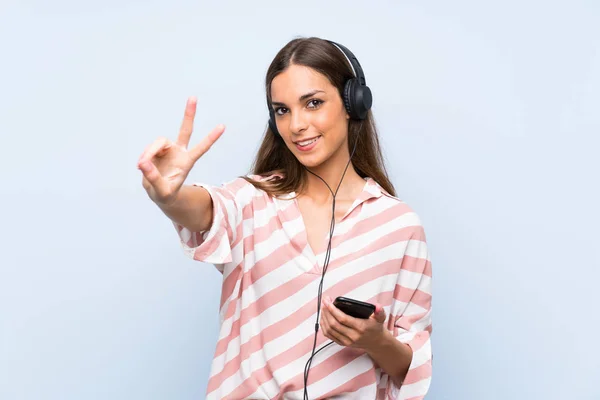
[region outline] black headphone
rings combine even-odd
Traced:
[[[368,112],[372,105],[372,94],[370,89],[366,84],[366,80],[361,66],[358,60],[350,50],[344,46],[333,41],[327,40],[330,43],[340,49],[349,61],[354,71],[355,77],[348,80],[345,84],[342,97],[346,109],[351,119],[358,120],[364,120]],[[280,135],[275,120],[275,112],[269,103],[268,105],[269,115],[269,126],[273,134]]]

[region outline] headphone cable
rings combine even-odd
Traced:
[[[360,132],[362,127],[362,120],[360,127],[357,131],[356,137],[353,149],[345,168],[339,183],[334,193],[325,180],[305,167],[306,171],[312,174],[323,181],[333,196],[332,217],[330,228],[328,244],[325,257],[323,269],[319,287],[317,303],[317,317],[315,325],[315,332],[312,352],[310,357],[305,365],[304,374],[304,400],[309,400],[307,388],[309,371],[314,357],[317,353],[335,342],[331,341],[317,350],[315,351],[317,339],[317,335],[319,328],[319,322],[324,276],[330,260],[332,238],[335,226],[335,208],[336,196],[356,149]]]

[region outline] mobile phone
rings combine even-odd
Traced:
[[[366,319],[369,318],[372,313],[374,313],[376,308],[375,305],[357,300],[345,297],[338,296],[333,303],[335,306],[346,314],[356,318]]]

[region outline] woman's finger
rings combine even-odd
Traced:
[[[187,101],[183,119],[177,141],[177,145],[178,144],[186,148],[188,146],[193,129],[194,120],[196,111],[197,101],[196,97],[192,96]]]
[[[219,138],[223,134],[225,127],[222,123],[216,127],[205,137],[195,146],[191,149],[189,151],[190,156],[195,163],[203,154],[205,154],[211,147]]]
[[[147,180],[154,190],[159,197],[165,197],[169,192],[169,186],[168,182],[164,179],[154,164],[150,161],[144,161],[139,164],[139,167],[143,174],[145,179]]]
[[[145,162],[149,162],[159,153],[171,146],[171,142],[167,139],[163,137],[156,139],[152,144],[150,144],[147,148],[142,154],[138,162],[138,167]]]
[[[328,323],[323,314],[320,324],[324,336],[329,338],[339,345],[345,346],[343,342],[341,337],[336,332],[332,330]]]
[[[350,343],[353,341],[350,339],[351,333],[352,335],[351,329],[343,325],[338,321],[334,317],[327,306],[323,313],[323,317],[329,329],[329,332],[331,332],[341,339]]]
[[[327,336],[332,340],[338,344],[342,346],[347,346],[351,343],[348,338],[347,338],[336,331],[330,327],[327,331]]]
[[[353,330],[358,328],[356,318],[346,314],[335,306],[328,298],[326,301],[327,308],[332,317],[342,326]]]

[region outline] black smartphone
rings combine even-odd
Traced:
[[[375,305],[357,300],[345,297],[338,296],[333,303],[335,306],[346,314],[356,318],[360,318],[365,319],[369,318],[371,314],[375,312]]]

